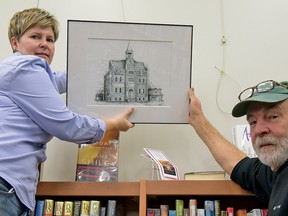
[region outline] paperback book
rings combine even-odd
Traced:
[[[257,156],[253,148],[250,135],[250,129],[249,125],[235,125],[232,129],[232,135],[234,145],[235,145],[243,152],[249,157],[254,158],[252,157],[257,157]]]
[[[114,131],[112,132],[107,132],[101,141],[93,144],[83,144],[79,145],[76,175],[76,180],[79,181],[105,182],[118,182],[119,154],[119,131]]]

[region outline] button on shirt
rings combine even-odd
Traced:
[[[106,130],[104,121],[86,116],[74,113],[67,108],[59,93],[66,92],[66,72],[53,73],[47,61],[36,56],[30,55],[23,55],[19,53],[15,53],[0,63],[0,176],[12,185],[22,203],[30,209],[34,209],[35,205],[35,200],[36,188],[38,181],[38,165],[46,160],[46,144],[55,136],[59,139],[76,143],[94,143],[100,140],[103,136]]]

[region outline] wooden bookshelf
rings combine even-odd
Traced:
[[[209,199],[211,200],[216,199],[221,201],[221,207],[225,208],[231,206],[236,208],[245,208],[249,209],[256,208],[268,208],[264,204],[260,203],[253,194],[240,188],[237,184],[229,180],[188,180],[174,181],[142,180],[139,182],[39,182],[36,195],[36,199],[51,198],[56,200],[59,199],[69,200],[84,199],[97,199],[102,200],[115,199],[123,206],[125,214],[145,216],[147,208],[158,207],[162,204],[169,204],[173,208],[176,199],[184,199],[186,209],[187,207],[189,199],[196,198],[200,207],[203,206],[204,200]]]

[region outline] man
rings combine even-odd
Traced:
[[[250,132],[254,150],[259,158],[249,158],[236,147],[222,136],[206,118],[202,111],[201,104],[198,98],[195,96],[193,88],[189,90],[190,105],[189,106],[189,122],[199,136],[207,146],[216,160],[223,169],[230,175],[232,180],[239,184],[242,188],[252,191],[260,199],[269,203],[268,208],[269,216],[288,216],[288,99],[288,82],[278,82],[271,80],[259,83],[258,85],[246,89],[240,93],[239,98],[240,102],[233,107],[232,114],[235,117],[240,117],[245,115],[250,126]]]

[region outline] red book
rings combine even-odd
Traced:
[[[226,212],[227,210],[227,216],[234,216],[234,208],[232,207],[227,207]]]
[[[262,216],[267,216],[268,214],[268,209],[263,209],[261,210]]]
[[[154,209],[150,208],[148,208],[147,211],[147,216],[154,216]]]

